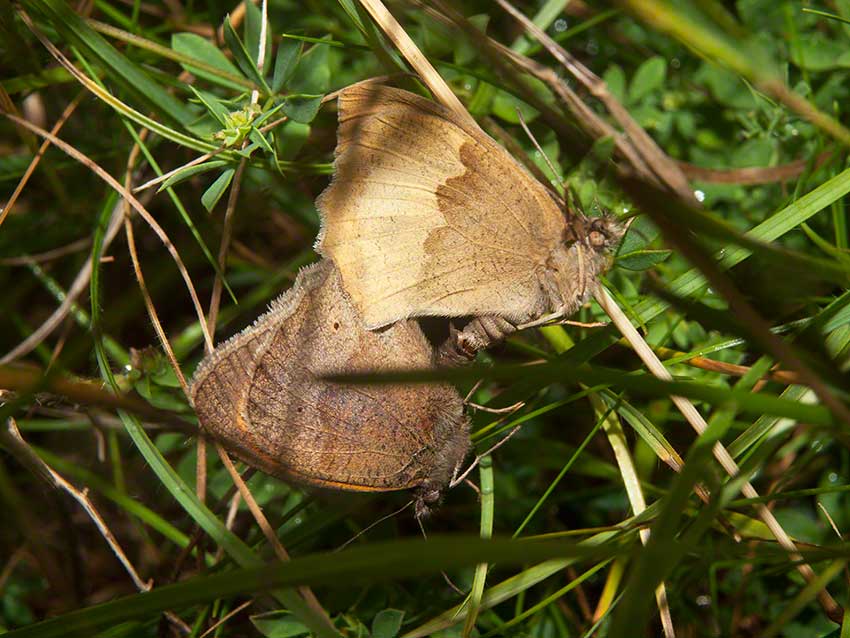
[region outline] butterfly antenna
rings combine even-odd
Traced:
[[[555,178],[558,179],[558,173],[550,160],[527,125],[523,116],[519,108],[517,108],[516,111],[519,121],[523,129],[537,151],[543,158],[546,164]]]
[[[520,124],[535,148],[540,154],[556,179],[558,178],[558,173],[552,163],[527,125],[521,112],[518,107],[516,111]],[[576,218],[576,214],[573,209],[569,204],[569,196],[571,191],[564,179],[560,184],[564,191],[563,201],[564,211],[564,215],[569,225]]]
[[[406,509],[413,505],[414,501],[410,500],[402,507],[378,519],[355,535],[335,550],[334,553],[342,550],[358,538],[386,520],[398,515]],[[420,522],[420,528],[421,526],[421,520]]]
[[[456,585],[453,582],[445,571],[441,570],[440,572],[448,586],[461,596],[465,596],[468,595],[464,592]],[[417,517],[416,519],[420,529],[422,536],[427,542],[427,534],[425,530],[424,525],[421,518]]]

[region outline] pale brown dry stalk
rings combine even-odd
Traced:
[[[215,446],[219,457],[230,475],[239,492],[265,536],[274,550],[275,554],[282,563],[290,560],[290,556],[281,543],[274,530],[269,523],[261,508],[257,503],[247,485],[241,477],[226,451],[220,443],[216,442]],[[333,627],[331,620],[311,589],[307,586],[301,586],[296,589],[308,605],[313,609],[316,614],[324,620],[329,627]]]
[[[253,600],[248,600],[237,607],[219,619],[198,637],[201,638],[206,638],[206,637],[225,623],[248,607],[253,604]]]
[[[95,525],[100,533],[124,568],[139,591],[151,591],[151,582],[142,580],[103,518],[99,513],[85,491],[78,490],[53,469],[37,455],[21,436],[14,418],[9,417],[2,433],[2,438],[17,460],[34,474],[47,482],[53,487],[64,491],[77,501]]]
[[[84,250],[91,244],[90,238],[85,237],[58,248],[53,249],[40,253],[0,259],[0,266],[22,266],[52,261],[67,255]]]
[[[131,205],[152,229],[166,248],[174,261],[185,283],[203,330],[205,341],[211,345],[211,336],[207,330],[202,309],[193,284],[180,255],[176,248],[166,233],[141,202],[99,165],[74,147],[46,131],[22,119],[8,113],[3,113],[5,117],[27,128],[38,135],[50,140],[55,146],[85,166],[105,182]],[[8,354],[0,363],[6,362]]]
[[[16,202],[42,158],[51,144],[50,140],[44,140],[36,152],[25,171],[2,210],[0,210],[0,226],[13,209]],[[85,92],[81,91],[69,102],[56,122],[51,129],[52,135],[57,135],[67,121],[76,109],[80,102]]]
[[[695,201],[693,191],[681,170],[673,160],[657,146],[655,142],[610,92],[605,82],[591,71],[553,39],[506,0],[496,0],[499,5],[512,16],[569,72],[593,95],[602,102],[617,122],[623,127],[628,139],[655,176],[659,183],[671,189],[687,201]]]
[[[421,78],[434,94],[438,101],[449,108],[465,121],[477,126],[477,124],[454,93],[420,50],[397,20],[387,9],[380,0],[360,0],[360,3]]]
[[[125,217],[124,222],[125,235],[127,240],[129,252],[139,288],[147,310],[149,318],[159,339],[171,366],[185,395],[189,397],[189,388],[163,327],[160,321],[154,304],[147,289],[138,256],[132,226],[132,222],[129,217]]]

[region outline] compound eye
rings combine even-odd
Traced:
[[[591,246],[596,249],[604,248],[606,245],[607,239],[604,233],[597,230],[592,230],[588,236],[588,240]]]

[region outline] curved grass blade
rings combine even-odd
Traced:
[[[110,77],[147,107],[175,122],[182,124],[188,123],[194,116],[181,102],[171,95],[126,57],[120,53],[97,33],[62,0],[33,0],[27,4],[38,10],[63,37],[93,58],[105,69]]]
[[[91,634],[98,628],[172,609],[179,609],[232,596],[271,591],[302,585],[348,586],[353,583],[414,577],[483,562],[498,562],[502,564],[516,564],[562,557],[558,562],[621,552],[620,546],[604,545],[593,547],[562,541],[544,540],[485,540],[475,537],[461,536],[376,543],[342,552],[317,554],[294,559],[283,565],[279,563],[200,577],[65,614],[6,634],[10,638],[53,638]]]

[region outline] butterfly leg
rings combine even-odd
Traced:
[[[462,330],[458,330],[454,325],[450,325],[450,335],[438,349],[436,355],[436,364],[441,365],[455,366],[465,364],[474,359],[477,352],[502,341],[507,336],[517,330],[516,326],[503,318],[495,316],[486,316],[476,318],[467,324]]]

